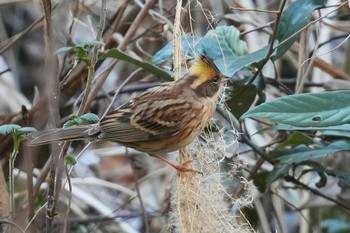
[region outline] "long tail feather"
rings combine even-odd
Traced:
[[[32,146],[36,146],[41,145],[48,144],[52,142],[66,141],[77,140],[81,140],[87,138],[91,138],[91,137],[88,132],[91,127],[91,126],[87,125],[85,126],[81,126],[66,128],[55,129],[37,132],[32,133],[26,136],[27,141],[27,145]]]

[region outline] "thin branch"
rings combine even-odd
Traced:
[[[262,60],[259,65],[258,68],[257,72],[255,72],[252,78],[249,82],[251,85],[256,78],[262,71],[262,69],[269,60],[271,55],[272,55],[276,48],[274,48],[274,42],[277,35],[277,30],[279,26],[280,23],[283,10],[287,1],[288,0],[283,0],[280,6],[279,10],[277,14],[276,21],[271,39],[271,44],[270,44],[268,52],[265,58],[265,59]]]
[[[130,160],[130,164],[133,172],[133,176],[135,184],[135,188],[140,205],[144,222],[145,229],[145,233],[149,233],[150,232],[149,227],[149,223],[146,209],[145,209],[141,194],[140,189],[139,182],[135,165],[133,158],[127,152],[126,154]]]
[[[96,40],[99,41],[101,40],[105,26],[106,20],[107,11],[106,6],[106,0],[102,0],[101,5],[100,22],[99,20],[98,30],[96,36]]]

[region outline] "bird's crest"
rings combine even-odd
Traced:
[[[194,60],[194,61],[190,68],[190,73],[193,74],[199,75],[201,77],[207,79],[215,76],[221,73],[220,72],[219,70],[212,60],[208,57],[202,54],[200,54],[198,58]]]

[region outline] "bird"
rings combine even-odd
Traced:
[[[37,146],[54,142],[80,140],[87,139],[91,141],[112,141],[148,154],[156,157],[167,163],[179,171],[196,171],[180,165],[177,165],[165,159],[161,155],[184,148],[196,138],[208,124],[214,113],[221,93],[223,92],[227,79],[220,71],[211,58],[203,54],[201,54],[190,63],[189,71],[182,77],[175,81],[163,83],[158,86],[151,88],[102,117],[97,123],[35,132],[27,135],[27,144],[30,146]]]

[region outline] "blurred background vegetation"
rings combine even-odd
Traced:
[[[350,208],[350,160],[349,53],[349,2],[342,0],[243,0],[190,1],[150,0],[20,1],[0,0],[0,157],[2,166],[0,172],[0,231],[7,232],[263,232],[301,233],[312,232],[342,233],[350,232],[349,212]],[[68,144],[32,148],[20,143],[17,157],[14,142],[21,142],[21,135],[34,129],[61,127],[68,121],[72,125],[96,121],[95,115],[82,115],[91,112],[100,117],[110,108],[115,108],[148,88],[173,79],[174,72],[173,51],[180,52],[182,63],[203,53],[211,57],[230,81],[213,120],[202,136],[187,148],[193,156],[193,166],[203,172],[203,176],[191,174],[180,174],[151,157],[113,143],[89,143],[81,141]],[[171,153],[168,158],[178,163],[178,153]],[[14,188],[9,183],[9,173],[14,176]],[[11,192],[16,203],[10,205]],[[175,18],[176,8],[180,13],[180,18]]]

